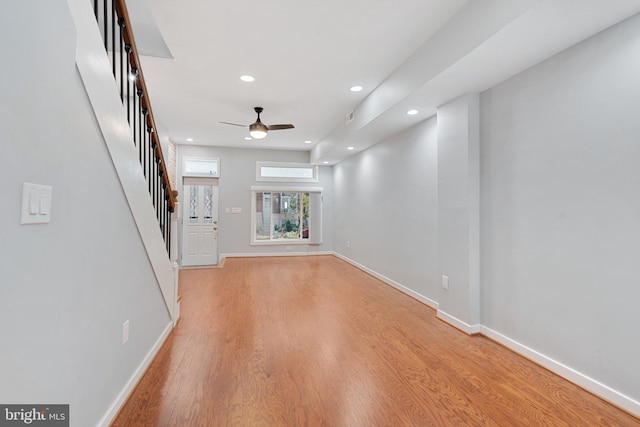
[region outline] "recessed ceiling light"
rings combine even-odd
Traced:
[[[329,162],[327,161],[322,162],[325,164],[329,164]]]
[[[414,115],[418,114],[418,110],[412,109],[406,112],[408,113],[406,114],[410,115]]]
[[[190,137],[185,139],[187,140],[185,141],[189,142],[193,142],[194,140],[194,139]]]
[[[248,136],[244,137],[244,139],[248,141],[254,139],[251,137]]]
[[[359,85],[355,85],[350,88],[350,91],[355,92],[359,92],[363,90],[363,87]]]
[[[255,78],[253,76],[249,75],[242,75],[241,77],[240,75],[240,80],[244,81],[245,82],[251,82],[255,81]]]
[[[307,140],[303,142],[306,144],[310,144],[313,142],[311,140]]]
[[[352,146],[350,146],[346,148],[348,149],[346,150],[353,150],[356,148]]]

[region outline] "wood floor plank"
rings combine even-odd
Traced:
[[[181,270],[182,319],[111,426],[528,426],[640,426],[640,420],[484,337],[470,337],[435,318],[435,311],[333,256],[309,257],[241,258],[226,259],[224,268]]]

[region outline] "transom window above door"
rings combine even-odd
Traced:
[[[301,163],[274,162],[256,161],[256,181],[285,182],[318,182],[318,170],[317,166]]]
[[[220,177],[220,159],[218,158],[183,157],[183,168],[182,175],[192,177]]]

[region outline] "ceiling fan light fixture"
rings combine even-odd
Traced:
[[[268,127],[261,122],[259,121],[250,125],[250,135],[255,139],[261,139],[266,138]]]
[[[259,130],[252,130],[254,131],[250,131],[250,135],[255,139],[261,139],[265,138],[267,134],[265,131]]]

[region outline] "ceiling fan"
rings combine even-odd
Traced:
[[[269,130],[277,130],[290,129],[294,128],[294,124],[284,124],[266,125],[260,121],[260,115],[264,109],[261,107],[254,107],[254,110],[257,114],[257,120],[253,123],[249,125],[245,125],[227,122],[221,122],[219,123],[249,128],[249,132],[252,137],[256,139],[262,139],[266,137]]]

